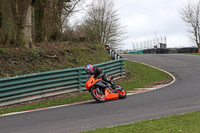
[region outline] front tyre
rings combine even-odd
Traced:
[[[125,99],[126,97],[126,93],[125,89],[121,87],[121,88],[122,89],[118,90],[117,91],[119,95],[119,99]]]
[[[97,87],[93,89],[91,89],[91,94],[94,99],[98,102],[101,103],[106,101],[106,99],[104,93]]]

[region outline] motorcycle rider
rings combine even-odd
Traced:
[[[116,89],[116,85],[114,83],[111,79],[111,78],[108,77],[107,74],[104,73],[100,68],[96,67],[94,67],[90,64],[88,64],[85,68],[87,74],[95,75],[94,76],[94,78],[100,77],[98,78],[102,77],[103,80],[111,84],[111,86],[113,89],[114,91]]]

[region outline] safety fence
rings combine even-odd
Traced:
[[[128,51],[127,54],[143,54],[143,50],[138,50],[136,51]]]
[[[124,57],[120,56],[117,52],[113,50],[109,50],[108,52],[114,61],[115,60],[123,58]]]
[[[31,74],[13,77],[5,78],[1,78],[0,81],[0,106],[4,106],[22,102],[33,100],[46,97],[53,96],[66,93],[71,92],[86,90],[85,85],[87,78],[86,71],[85,73],[84,67],[78,67],[76,68],[59,70],[55,71],[51,71]],[[122,77],[125,72],[124,58],[120,58],[120,59],[110,61],[99,64],[93,65],[100,68],[106,73],[110,76],[118,77],[120,76]]]

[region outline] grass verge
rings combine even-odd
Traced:
[[[167,117],[163,117],[158,119],[149,120],[141,122],[134,123],[125,125],[115,126],[117,127],[99,129],[88,131],[83,133],[199,133],[200,131],[200,123],[199,119],[200,115],[200,112],[192,112],[194,113],[190,113],[184,114],[171,116]]]
[[[125,78],[116,82],[125,88],[127,90],[134,90],[134,88],[143,88],[148,85],[151,84],[152,84],[163,79],[167,79],[171,78],[169,75],[156,69],[150,67],[139,63],[134,62],[126,61],[125,65],[126,69],[126,78]],[[92,98],[89,92],[78,92],[78,93],[66,94],[59,97],[53,98],[49,98],[41,100],[36,101],[32,101],[27,103],[20,104],[8,107],[4,108],[6,107],[0,109],[0,114],[4,114],[13,112],[17,112],[21,111],[30,110],[47,107],[55,106],[72,103],[89,100],[93,99]]]
[[[184,53],[182,54],[189,55],[199,55],[200,57],[200,53]]]
[[[143,88],[150,85],[155,83],[156,82],[160,81],[164,79],[171,79],[171,80],[168,81],[172,81],[172,77],[166,73],[163,72],[159,70],[142,64],[137,62],[126,61],[125,68],[126,66],[126,71],[127,77],[117,83],[124,87],[127,91],[130,90],[132,90],[136,88]]]

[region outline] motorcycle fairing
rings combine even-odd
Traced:
[[[117,93],[113,93],[108,87],[105,91],[105,96],[107,100],[111,99],[115,99],[119,97],[119,94]]]
[[[88,81],[86,83],[85,87],[90,90],[93,85],[98,82],[102,80],[102,78],[96,79],[95,80],[94,75],[92,75]]]

